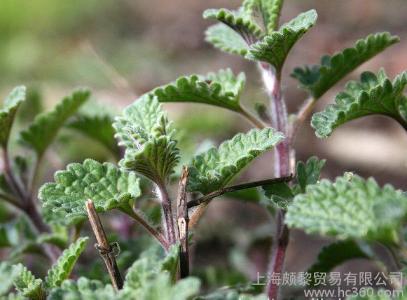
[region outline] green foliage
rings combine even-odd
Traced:
[[[277,30],[281,10],[283,4],[283,0],[245,0],[243,3],[243,7],[246,12],[251,15],[257,14],[262,16],[263,23],[266,33],[270,33]]]
[[[90,92],[86,90],[79,90],[74,92],[71,96],[64,98],[52,111],[43,113],[37,116],[29,127],[25,130],[21,132],[21,139],[23,143],[34,149],[37,155],[41,157],[47,148],[52,142],[59,130],[70,117],[76,113],[79,108],[90,96]]]
[[[45,291],[43,287],[42,280],[40,279],[36,279],[32,273],[23,265],[20,264],[13,267],[13,273],[17,274],[14,280],[14,284],[16,289],[21,295],[30,298],[28,299],[39,300],[45,299]]]
[[[326,107],[324,111],[314,114],[311,124],[316,130],[316,136],[323,138],[327,137],[332,133],[335,128],[352,120],[369,115],[378,114],[390,117],[396,120],[405,128],[407,128],[407,98],[404,94],[404,90],[407,84],[407,71],[399,75],[392,82],[382,69],[377,75],[370,72],[364,72],[361,76],[360,82],[352,81],[347,84],[344,92],[339,93],[336,98],[335,103]]]
[[[329,273],[331,270],[345,262],[352,259],[363,258],[368,258],[368,254],[364,253],[356,242],[352,240],[345,240],[336,242],[323,247],[319,254],[316,262],[308,269],[308,273],[314,274],[317,273]],[[314,283],[314,277],[313,275],[311,285],[315,284]]]
[[[47,276],[45,279],[45,285],[48,289],[60,286],[63,281],[68,278],[76,262],[80,255],[84,251],[88,237],[84,237],[78,239],[67,248],[58,259],[57,261],[51,268],[48,272]]]
[[[6,148],[11,130],[16,113],[21,103],[25,100],[25,96],[26,90],[24,86],[20,86],[13,89],[12,91],[7,97],[4,102],[4,106],[0,111],[0,144],[2,148]]]
[[[11,289],[13,285],[14,277],[19,274],[19,270],[16,270],[11,264],[6,261],[2,261],[1,263],[0,261],[0,297],[8,293],[10,289]]]
[[[245,134],[239,133],[232,139],[221,144],[218,149],[212,148],[205,152],[195,157],[192,162],[189,172],[188,191],[198,191],[204,194],[211,192],[223,187],[228,183],[246,166],[257,157],[266,151],[272,148],[284,138],[282,134],[271,128],[267,128],[260,130],[254,129]]]
[[[305,194],[300,194],[295,197],[292,203],[288,208],[286,216],[286,222],[290,227],[301,228],[308,233],[317,233],[323,235],[335,236],[340,239],[354,238],[387,243],[398,243],[397,230],[405,219],[407,211],[407,196],[400,191],[394,189],[391,185],[386,185],[382,188],[372,179],[365,180],[357,175],[351,176],[338,177],[334,183],[324,179],[319,183],[307,186]]]
[[[172,128],[156,97],[149,95],[144,95],[134,103],[126,108],[122,116],[117,118],[113,125],[116,131],[116,136],[120,142],[119,144],[126,147],[125,156],[120,162],[121,166],[126,169],[136,171],[157,183],[161,185],[165,184],[172,173],[179,160],[179,151],[174,138],[175,132]]]
[[[159,102],[191,102],[208,104],[221,107],[239,112],[241,109],[239,102],[240,96],[245,84],[245,77],[244,73],[241,73],[236,77],[230,69],[225,70],[221,70],[216,73],[210,73],[205,76],[191,75],[193,76],[184,76],[177,79],[176,82],[157,88],[153,92]]]
[[[267,35],[261,40],[255,44],[251,45],[247,57],[251,59],[267,62],[274,66],[278,73],[280,73],[287,56],[289,52],[294,45],[315,23],[317,18],[317,14],[315,10],[309,10],[309,11],[302,13],[289,22],[281,26],[280,31],[274,31]]]
[[[110,163],[100,163],[90,159],[86,159],[83,164],[75,163],[68,165],[66,170],[57,172],[54,177],[56,183],[47,183],[41,187],[39,194],[39,198],[42,202],[44,216],[47,221],[51,222],[69,224],[76,223],[86,218],[85,202],[89,199],[93,200],[95,207],[98,212],[103,212],[115,208],[121,208],[126,209],[140,194],[139,180],[134,172],[121,171],[117,167]]]
[[[399,38],[390,34],[385,32],[386,33],[378,33],[370,35],[363,39],[358,40],[353,47],[345,49],[331,56],[326,55],[321,58],[321,65],[307,66],[300,68],[296,68],[293,72],[292,76],[301,82],[301,86],[308,90],[316,100],[319,98],[335,84],[359,66],[384,50],[388,47],[398,42]]]
[[[117,145],[116,141],[114,137],[115,132],[112,124],[114,119],[109,115],[91,115],[79,113],[76,117],[67,124],[68,127],[74,129],[78,131],[84,135],[97,141],[104,146],[109,150],[115,155],[119,154],[119,149]]]
[[[262,201],[262,204],[269,208],[271,203],[282,209],[286,210],[289,205],[292,201],[295,195],[302,193],[304,193],[307,185],[314,184],[319,180],[322,168],[325,164],[326,160],[320,160],[314,156],[309,158],[306,163],[301,161],[297,162],[295,176],[293,180],[294,183],[291,186],[284,182],[267,185],[262,187],[264,191],[265,195],[270,201]]]
[[[205,33],[206,37],[206,41],[210,43],[215,47],[225,52],[232,54],[236,54],[244,57],[248,53],[249,46],[241,36],[231,28],[224,24],[220,23],[221,24],[216,24],[211,26],[207,29]]]

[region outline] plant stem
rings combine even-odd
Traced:
[[[306,100],[299,110],[296,115],[296,118],[291,131],[289,135],[290,142],[292,143],[294,140],[298,131],[301,126],[312,112],[313,109],[315,105],[316,101],[315,99],[311,97]]]
[[[274,173],[275,177],[287,176],[291,172],[290,159],[291,154],[288,124],[288,116],[284,100],[281,91],[281,76],[280,72],[276,73],[270,65],[261,62],[260,66],[263,82],[270,100],[271,125],[277,130],[283,133],[287,138],[276,146],[274,153]],[[285,212],[282,210],[277,210],[276,235],[273,241],[271,259],[268,271],[269,279],[272,274],[282,273],[284,267],[285,255],[289,240],[289,232],[288,228],[284,223]],[[269,280],[267,287],[267,294],[269,298],[275,300],[279,298],[279,285]]]
[[[170,246],[176,243],[176,239],[174,222],[172,210],[172,206],[170,198],[168,194],[168,192],[164,184],[159,184],[157,185],[158,189],[158,192],[161,200],[161,204],[163,212],[164,218],[164,225],[166,232],[167,240]]]
[[[188,240],[188,226],[189,220],[187,202],[187,194],[186,189],[188,177],[188,169],[185,165],[182,170],[181,177],[179,183],[178,195],[177,200],[177,216],[178,234],[178,238],[180,245],[181,249],[180,254],[180,278],[186,278],[189,274],[189,263]]]
[[[23,205],[16,199],[8,195],[0,193],[0,199],[2,199],[11,205],[17,207],[15,208],[20,208],[18,209],[23,210]]]
[[[260,186],[284,182],[288,182],[294,177],[291,175],[289,176],[276,178],[257,181],[240,184],[227,187],[218,190],[210,193],[202,197],[188,202],[188,208],[191,208],[201,204],[204,203],[208,202],[214,198],[222,195],[226,193],[242,190]]]
[[[123,286],[123,280],[117,265],[114,252],[112,248],[107,239],[106,234],[94,206],[93,201],[89,199],[86,203],[86,207],[88,215],[89,220],[97,241],[97,245],[95,245],[99,251],[102,258],[103,259],[107,269],[112,282],[113,287],[117,290],[121,289]]]
[[[146,230],[153,236],[157,239],[158,242],[162,245],[165,250],[168,250],[169,246],[169,245],[166,239],[161,232],[158,231],[152,226],[140,215],[133,209],[128,209],[130,210],[121,210],[125,213],[131,217],[136,221]]]
[[[11,165],[7,148],[3,148],[3,158],[4,170],[5,176],[12,189],[19,198],[23,201],[27,198],[26,197],[24,193],[22,188],[15,177],[13,171],[12,173]]]
[[[244,108],[242,107],[240,107],[240,109],[239,113],[243,116],[256,127],[260,129],[264,128],[265,126],[262,122],[249,112]]]

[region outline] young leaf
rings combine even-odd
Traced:
[[[338,177],[334,183],[324,179],[319,183],[307,186],[306,193],[297,195],[287,210],[286,222],[289,227],[301,228],[308,233],[317,233],[323,235],[335,236],[340,239],[354,238],[359,239],[379,241],[386,243],[398,243],[398,238],[396,232],[400,225],[407,215],[407,196],[400,191],[394,189],[391,185],[386,185],[382,188],[372,179],[365,180],[357,175],[351,176]]]
[[[353,47],[345,49],[331,56],[326,55],[322,57],[320,65],[308,66],[294,69],[292,76],[301,82],[301,86],[308,90],[316,100],[319,98],[335,84],[359,66],[384,50],[388,47],[398,42],[399,38],[396,36],[391,36],[389,33],[385,32],[370,35],[363,39],[358,40]]]
[[[312,127],[316,129],[316,135],[321,138],[327,137],[332,133],[334,129],[347,122],[362,117],[375,114],[381,114],[392,118],[399,122],[405,128],[407,128],[407,98],[404,94],[404,90],[407,84],[407,71],[399,75],[391,82],[382,69],[377,76],[370,72],[364,72],[361,76],[360,82],[352,81],[347,84],[344,92],[338,94],[335,100],[336,103],[328,106],[324,111],[314,114],[311,123]]]
[[[267,33],[270,33],[277,30],[281,10],[283,4],[283,0],[245,0],[243,3],[243,8],[246,13],[251,16],[260,15],[262,16],[264,27]]]
[[[20,86],[13,89],[12,91],[7,97],[4,102],[4,107],[0,111],[0,145],[3,149],[7,146],[8,141],[11,130],[16,113],[20,105],[25,99],[26,88],[24,86]]]
[[[244,57],[248,51],[249,46],[243,38],[236,32],[231,28],[224,24],[220,23],[220,24],[213,25],[208,28],[205,33],[205,40],[210,43],[215,47],[225,52],[232,54],[236,54]]]
[[[271,128],[267,128],[260,130],[254,129],[245,134],[238,134],[232,139],[221,144],[218,149],[212,148],[206,152],[199,155],[194,158],[190,167],[188,186],[188,191],[198,191],[204,194],[209,193],[223,187],[229,182],[245,167],[254,159],[266,151],[272,148],[284,138],[282,134]]]
[[[126,146],[125,157],[120,162],[121,166],[127,169],[136,171],[159,184],[164,184],[168,179],[179,160],[179,151],[176,146],[175,133],[171,126],[156,97],[147,94],[125,109],[122,117],[117,117],[113,126],[116,131],[116,137],[120,140],[119,145]]]
[[[45,279],[45,286],[49,289],[60,286],[63,281],[68,278],[78,258],[85,248],[88,237],[84,237],[78,239],[70,245],[68,249],[64,250],[62,254],[48,272],[48,273]]]
[[[76,223],[83,219],[87,216],[85,208],[85,203],[87,199],[92,199],[98,212],[103,212],[115,208],[127,208],[130,202],[139,197],[141,193],[139,185],[139,180],[134,172],[127,172],[119,170],[117,167],[110,163],[100,163],[90,159],[86,159],[83,164],[75,163],[68,165],[66,170],[59,171],[54,175],[55,183],[47,183],[41,187],[38,198],[42,201],[44,217],[49,222],[69,224]]]
[[[63,282],[61,286],[53,289],[48,297],[49,300],[72,299],[101,300],[121,299],[110,284],[105,285],[101,282],[96,280],[92,280],[82,277],[80,277],[76,282],[71,280],[67,280]]]
[[[297,181],[302,193],[306,192],[306,186],[308,185],[317,183],[320,177],[321,171],[327,161],[325,159],[319,160],[316,156],[312,156],[314,157],[309,158],[306,163],[301,161],[297,162],[296,169],[296,177]]]
[[[281,72],[282,67],[289,52],[294,45],[315,23],[317,18],[317,14],[315,10],[309,10],[309,11],[302,13],[289,22],[281,26],[280,31],[274,31],[267,35],[260,41],[250,46],[250,50],[246,56],[250,59],[267,62],[274,66],[277,72]]]
[[[35,150],[38,156],[42,156],[46,149],[52,142],[59,130],[70,117],[77,112],[78,108],[89,98],[90,92],[86,90],[78,90],[70,96],[63,99],[52,111],[43,113],[37,116],[29,127],[21,133],[21,141]]]
[[[112,125],[113,121],[112,117],[108,115],[96,115],[78,114],[75,118],[67,124],[68,127],[76,130],[88,137],[93,139],[99,142],[103,145],[114,154],[116,155],[120,152],[114,137],[115,132]]]
[[[257,37],[259,37],[262,35],[262,31],[260,27],[242,10],[238,11],[231,11],[227,9],[208,9],[204,11],[203,16],[206,19],[213,19],[223,23],[228,26],[236,32],[240,33],[242,37],[246,39],[249,43]]]
[[[173,83],[157,88],[152,92],[157,98],[159,102],[191,102],[208,104],[221,107],[235,111],[241,111],[239,99],[245,83],[245,77],[244,73],[240,73],[238,76],[234,76],[233,72],[229,69],[221,70],[217,73],[209,73],[205,77],[196,75],[179,77],[174,84]]]
[[[32,273],[24,266],[20,264],[13,266],[13,273],[18,274],[14,279],[14,284],[17,291],[22,295],[30,299],[37,300],[41,300],[45,299],[45,291],[43,287],[42,280],[40,279],[36,279]]]
[[[356,242],[352,240],[347,240],[343,241],[339,241],[323,247],[319,254],[316,262],[309,268],[307,272],[314,275],[316,273],[329,273],[331,270],[345,262],[352,259],[363,258],[368,258],[367,254],[362,251],[362,250]],[[309,285],[314,285],[314,276],[311,277],[312,281]]]

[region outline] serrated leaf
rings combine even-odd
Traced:
[[[46,220],[50,222],[69,224],[76,223],[86,218],[85,202],[89,199],[93,200],[97,212],[103,212],[115,208],[125,208],[129,206],[129,202],[134,201],[141,193],[139,185],[139,180],[134,172],[127,172],[119,170],[117,167],[110,163],[101,163],[87,158],[82,164],[77,163],[69,164],[66,170],[56,172],[54,177],[55,183],[47,183],[40,188],[39,197],[43,206],[43,213]]]
[[[48,272],[45,281],[45,286],[49,289],[60,286],[63,281],[68,278],[77,260],[85,248],[88,237],[83,237],[78,239],[73,243],[68,248],[64,250],[62,254]]]
[[[321,65],[306,66],[294,69],[292,76],[301,82],[301,86],[308,90],[313,95],[314,99],[318,99],[335,84],[359,66],[384,50],[388,47],[398,42],[399,38],[396,36],[391,36],[389,33],[385,32],[381,33],[372,34],[363,39],[358,40],[353,47],[345,49],[330,56],[326,55],[321,58]]]
[[[79,107],[90,97],[90,92],[86,90],[79,90],[74,92],[71,96],[65,98],[51,111],[43,113],[37,116],[29,127],[25,130],[21,132],[21,141],[35,150],[38,156],[42,156],[46,149],[53,141],[59,130],[70,117],[78,111]]]
[[[239,102],[240,95],[243,89],[245,82],[245,77],[244,73],[241,73],[236,77],[230,69],[224,69],[226,70],[221,70],[216,73],[210,73],[205,76],[194,75],[181,77],[176,80],[176,82],[157,88],[152,92],[157,98],[159,102],[187,102],[202,103],[221,107],[239,112],[241,109]]]
[[[323,168],[327,160],[323,159],[321,160],[314,156],[309,158],[306,163],[301,161],[297,162],[296,169],[296,178],[299,186],[302,192],[306,192],[306,186],[308,185],[317,183],[320,177],[322,168]]]
[[[400,191],[394,189],[391,185],[386,185],[382,188],[371,178],[367,180],[355,175],[338,177],[334,183],[324,179],[319,183],[307,186],[306,193],[297,195],[287,210],[286,222],[289,227],[300,228],[311,234],[315,233],[335,237],[339,239],[355,238],[370,241],[380,241],[384,243],[398,243],[398,238],[396,233],[401,222],[405,219],[407,212],[407,196]]]
[[[287,183],[278,183],[274,184],[265,186],[262,187],[265,195],[268,199],[261,204],[266,205],[264,206],[269,207],[270,203],[269,204],[270,199],[272,203],[278,207],[282,209],[286,210],[288,206],[291,202],[294,196],[295,195],[290,187]]]
[[[121,117],[117,117],[113,126],[116,131],[116,136],[119,140],[119,144],[126,147],[124,159],[120,160],[120,165],[126,169],[136,171],[162,186],[173,172],[174,168],[179,160],[179,152],[175,138],[175,132],[162,109],[156,97],[146,94],[125,109]]]
[[[48,298],[50,300],[69,300],[73,299],[88,300],[102,300],[121,299],[110,284],[106,285],[101,282],[96,280],[92,280],[82,277],[75,282],[71,280],[67,280],[63,282],[61,286],[53,289],[50,294]]]
[[[116,141],[114,137],[115,132],[112,124],[114,119],[109,115],[95,115],[79,114],[67,124],[68,127],[76,130],[86,136],[96,141],[97,141],[103,145],[114,154],[116,155],[120,152]]]
[[[310,285],[315,285],[315,273],[329,273],[331,270],[349,260],[354,259],[368,258],[367,254],[362,251],[362,250],[356,242],[352,240],[346,240],[344,241],[339,241],[323,247],[320,252],[315,263],[309,268],[307,272],[314,275],[311,277],[312,281]]]
[[[23,86],[18,86],[12,90],[12,91],[7,97],[4,102],[4,106],[0,111],[0,146],[4,148],[7,146],[8,141],[11,130],[14,120],[17,111],[21,103],[25,100],[26,92],[26,88]]]
[[[204,11],[203,15],[204,19],[208,19],[217,20],[222,23],[228,26],[236,32],[240,33],[243,38],[246,38],[249,43],[254,39],[262,35],[262,31],[260,27],[242,10],[238,11],[233,11],[226,9],[208,9]]]
[[[232,54],[236,54],[244,57],[248,53],[249,46],[241,36],[231,28],[224,24],[220,23],[220,24],[213,25],[208,28],[205,33],[205,40],[210,43],[215,47],[225,52]]]
[[[263,39],[256,43],[251,45],[246,57],[250,59],[263,61],[272,64],[277,72],[280,73],[289,52],[294,45],[315,23],[317,18],[317,14],[315,10],[309,10],[309,11],[302,13],[289,22],[281,26],[281,27],[278,31],[274,31],[264,37]]]
[[[30,299],[37,300],[41,300],[45,299],[45,291],[43,287],[42,280],[40,279],[36,279],[32,273],[24,266],[21,264],[13,266],[13,273],[15,272],[16,276],[14,279],[14,284],[17,291],[22,295]]]
[[[260,130],[254,129],[244,134],[238,134],[232,139],[221,144],[218,149],[212,148],[194,158],[189,169],[188,191],[198,191],[204,194],[217,190],[225,185],[229,182],[246,166],[257,157],[266,151],[271,149],[284,138],[282,134],[271,128],[267,128]]]
[[[278,28],[278,23],[283,3],[283,0],[245,0],[243,3],[243,8],[246,12],[248,14],[253,16],[257,15],[261,15],[263,20],[264,27],[267,33],[270,33]]]
[[[321,138],[325,138],[329,136],[335,128],[352,120],[369,115],[377,114],[387,116],[392,118],[399,122],[405,128],[407,128],[407,97],[403,94],[407,83],[407,71],[397,76],[392,83],[382,69],[377,75],[370,72],[364,72],[361,76],[360,82],[354,81],[349,82],[346,86],[345,91],[340,93],[336,96],[335,103],[326,107],[324,111],[314,114],[312,118],[311,125],[316,131],[316,135]]]

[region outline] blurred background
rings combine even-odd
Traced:
[[[204,29],[213,22],[202,20],[203,9],[223,7],[234,8],[240,5],[240,1],[212,0],[203,1],[163,0],[89,0],[85,1],[25,0],[0,0],[0,95],[6,95],[14,85],[24,84],[44,100],[37,109],[48,109],[79,85],[89,87],[93,93],[93,99],[101,109],[114,114],[141,94],[157,86],[176,79],[180,75],[207,72],[229,67],[236,72],[245,71],[248,83],[243,98],[250,110],[253,105],[266,99],[255,65],[240,58],[221,53],[204,41]],[[362,70],[376,71],[384,67],[391,78],[407,68],[407,0],[369,0],[349,1],[285,0],[281,21],[287,21],[303,11],[315,8],[319,15],[317,25],[307,33],[291,52],[284,70],[283,88],[289,111],[294,114],[306,95],[289,75],[295,66],[318,63],[321,56],[352,45],[355,40],[377,31],[387,31],[400,36],[401,41],[354,72],[350,78],[356,79]],[[270,221],[258,206],[250,203],[226,200],[213,202],[195,234],[199,245],[194,252],[193,257],[196,273],[205,277],[207,286],[235,283],[245,277],[256,278],[256,269],[263,273],[269,247]],[[397,123],[382,117],[369,117],[342,127],[326,141],[316,138],[308,123],[300,132],[296,145],[298,159],[304,160],[313,154],[328,160],[322,176],[330,179],[351,170],[365,177],[373,175],[381,184],[389,182],[397,187],[406,189],[407,169],[407,137]],[[250,126],[230,112],[205,106],[172,104],[165,105],[184,139],[183,146],[190,151],[210,143],[216,144],[240,131],[246,131]],[[66,140],[63,134],[54,147],[58,157],[50,155],[49,168],[43,171],[44,180],[51,178],[53,171],[72,161],[81,161],[86,157],[115,160],[97,145],[83,147],[83,137]],[[316,237],[305,237],[301,232],[294,232],[288,255],[288,271],[304,271],[326,241]],[[238,181],[271,177],[271,155],[267,154],[241,176]],[[342,86],[342,82],[321,99],[317,111],[332,101]]]

